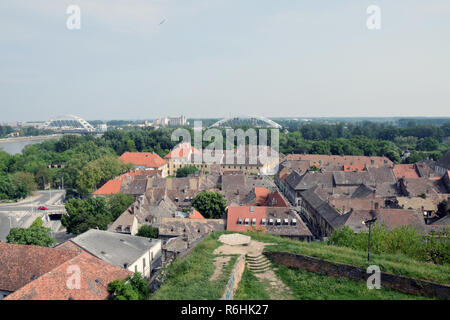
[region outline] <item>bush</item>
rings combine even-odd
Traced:
[[[159,229],[151,226],[149,225],[143,225],[143,226],[139,228],[138,232],[136,235],[138,236],[150,238],[154,238],[154,239],[158,238],[159,234]]]
[[[118,279],[113,281],[108,284],[108,291],[110,294],[109,300],[148,300],[150,293],[149,287],[147,282],[143,276],[139,272],[135,272],[132,276],[128,276],[125,280]]]
[[[196,173],[199,170],[194,166],[187,166],[182,168],[181,168],[176,171],[176,177],[187,177],[188,175]]]

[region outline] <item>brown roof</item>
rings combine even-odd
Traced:
[[[110,282],[117,279],[125,279],[131,272],[103,261],[87,253],[82,253],[77,256],[67,261],[36,279],[10,295],[5,300],[67,300],[71,299],[76,300],[103,300],[107,298],[109,294],[106,288]],[[75,267],[79,268],[80,282],[80,289],[75,289],[68,287],[68,281],[70,281],[70,275],[75,273],[77,269],[70,269]]]
[[[398,179],[405,177],[406,178],[419,178],[419,175],[414,164],[395,164],[393,170],[395,177]]]
[[[347,214],[343,215],[343,221],[346,218],[345,224],[351,228],[356,232],[364,230],[368,230],[361,222],[372,218],[374,213],[377,219],[377,223],[385,225],[389,230],[395,228],[403,226],[410,226],[415,227],[422,232],[426,230],[425,222],[422,214],[414,210],[396,209],[378,209],[371,212],[371,210],[356,210]]]
[[[28,245],[10,244],[0,242],[0,290],[11,291],[15,291],[35,279],[76,256],[78,253],[75,251]]]
[[[286,160],[308,160],[312,162],[311,165],[315,163],[321,164],[320,167],[332,165],[337,166],[351,165],[352,166],[376,166],[374,167],[383,166],[393,166],[393,162],[386,157],[372,156],[346,156],[330,155],[308,154],[290,154],[286,156]]]

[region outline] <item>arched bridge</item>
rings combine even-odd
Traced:
[[[281,129],[282,127],[281,125],[271,120],[261,116],[238,116],[234,117],[231,117],[223,119],[219,121],[218,121],[209,127],[218,127],[223,125],[228,122],[235,122],[243,120],[250,120],[252,124],[253,123],[255,124],[259,121],[265,123],[269,127],[277,128]]]
[[[45,128],[57,131],[68,132],[92,133],[97,131],[95,127],[94,127],[88,122],[82,118],[78,116],[72,115],[63,115],[65,116],[56,117],[49,120],[44,124],[44,128]]]

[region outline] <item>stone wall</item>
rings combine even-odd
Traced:
[[[236,261],[231,273],[229,280],[226,286],[225,291],[221,299],[222,300],[233,300],[233,297],[239,283],[242,277],[245,267],[245,256],[241,255]]]
[[[359,281],[366,281],[370,275],[366,271],[366,269],[359,267],[337,263],[307,256],[284,252],[263,252],[267,257],[274,262],[292,268],[297,268],[334,277],[346,277],[352,280]],[[433,297],[450,299],[450,286],[430,282],[381,272],[381,286],[397,290],[406,293],[423,295]]]

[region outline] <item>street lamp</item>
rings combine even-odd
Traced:
[[[368,247],[368,262],[370,262],[370,253],[371,235],[371,227],[375,222],[377,219],[378,218],[374,218],[369,220],[363,221],[362,220],[362,224],[368,226],[369,230]]]

